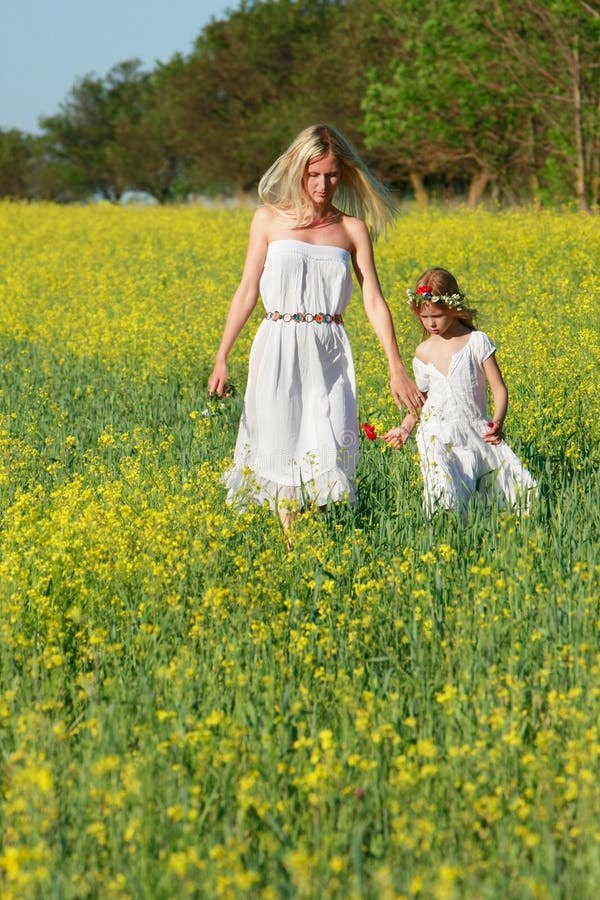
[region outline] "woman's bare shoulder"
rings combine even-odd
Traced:
[[[258,240],[267,244],[273,239],[273,234],[276,229],[275,221],[277,217],[277,212],[271,207],[265,206],[261,206],[256,209],[253,217],[250,229],[251,238]]]
[[[356,217],[341,213],[338,225],[339,230],[349,250],[355,258],[360,253],[364,259],[364,254],[372,255],[373,250],[370,236],[364,221]]]
[[[265,235],[268,242],[278,238],[283,234],[293,228],[294,223],[292,217],[283,211],[271,206],[264,205],[257,208],[254,214],[253,221],[253,228]]]
[[[260,228],[268,228],[275,218],[276,212],[273,208],[265,205],[261,205],[255,210],[253,218],[253,225],[254,225]]]
[[[345,230],[347,234],[357,240],[361,240],[369,236],[368,230],[365,223],[362,219],[344,213],[340,213],[340,223]]]

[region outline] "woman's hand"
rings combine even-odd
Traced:
[[[404,403],[411,413],[419,410],[424,402],[424,396],[408,376],[399,352],[393,322],[389,308],[383,296],[374,261],[372,244],[365,223],[355,218],[349,231],[354,247],[352,256],[354,270],[361,289],[366,313],[386,356],[390,370],[390,388],[395,403],[400,409]]]
[[[251,223],[249,240],[244,269],[241,280],[232,299],[226,321],[220,346],[216,356],[213,370],[208,381],[209,394],[227,397],[230,393],[227,383],[228,372],[226,360],[239,334],[255,307],[258,299],[260,280],[266,258],[269,217],[271,213],[263,207],[257,210]]]
[[[209,396],[217,395],[227,397],[228,393],[227,387],[228,369],[226,363],[219,361],[221,362],[216,362],[208,381]]]
[[[405,404],[409,412],[414,414],[420,410],[425,401],[425,397],[415,384],[408,376],[403,367],[395,370],[392,374],[390,380],[390,388],[394,401],[399,408]]]

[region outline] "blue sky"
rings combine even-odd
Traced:
[[[139,58],[149,70],[158,60],[166,61],[177,52],[189,54],[194,40],[211,17],[220,18],[240,5],[237,0],[95,0],[3,0],[0,4],[0,128],[17,128],[25,132],[39,133],[38,117],[55,113],[77,79],[89,73],[104,76],[113,65],[128,59]]]

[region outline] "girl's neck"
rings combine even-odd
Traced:
[[[468,328],[465,324],[457,320],[442,334],[429,334],[429,338],[436,338],[445,341],[471,334],[473,330]]]

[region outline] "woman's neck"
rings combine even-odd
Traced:
[[[296,227],[303,228],[322,228],[337,223],[342,215],[341,211],[330,205],[322,208],[312,206],[307,208],[305,217],[301,224]]]

